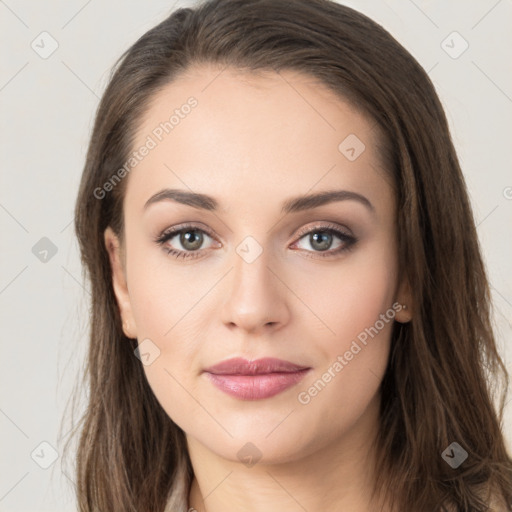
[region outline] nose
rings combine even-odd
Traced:
[[[290,313],[287,301],[287,289],[277,269],[269,266],[270,261],[265,250],[257,259],[249,263],[237,254],[234,255],[234,267],[227,277],[228,283],[225,297],[221,311],[221,319],[226,326],[231,329],[238,328],[253,334],[267,333],[280,328],[288,322]]]

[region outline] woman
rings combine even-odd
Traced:
[[[500,428],[504,399],[495,411],[490,376],[508,385],[508,375],[498,353],[490,321],[490,295],[465,184],[441,105],[426,72],[384,29],[360,13],[327,0],[210,0],[193,9],[180,9],[139,39],[122,57],[100,102],[76,206],[75,227],[92,290],[91,329],[88,368],[89,404],[83,420],[78,453],[78,498],[81,511],[348,510],[352,511],[506,511],[512,506],[512,465]]]

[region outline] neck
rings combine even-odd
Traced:
[[[237,461],[229,460],[218,455],[192,438],[186,437],[194,473],[189,495],[189,511],[194,512],[232,512],[243,510],[250,512],[262,512],[272,510],[283,512],[334,510],[357,512],[368,512],[377,510],[375,503],[370,502],[374,477],[375,453],[372,445],[378,425],[378,400],[375,400],[351,429],[342,436],[326,442],[321,448],[301,457],[294,455],[286,462],[257,463],[250,468]]]

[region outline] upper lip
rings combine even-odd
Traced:
[[[204,370],[211,374],[234,375],[258,375],[272,373],[290,373],[302,370],[310,368],[283,360],[274,358],[263,358],[251,361],[238,357],[225,360]]]

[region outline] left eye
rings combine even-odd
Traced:
[[[335,249],[343,244],[341,241],[335,248],[331,247],[335,238],[341,239],[341,237],[346,237],[343,233],[332,230],[322,230],[316,229],[313,231],[311,231],[307,234],[302,236],[298,241],[305,239],[309,245],[314,250],[323,252],[330,249]]]
[[[315,227],[304,233],[294,245],[299,245],[301,240],[305,239],[306,243],[313,249],[312,251],[306,247],[306,252],[315,253],[321,257],[325,257],[337,255],[352,248],[357,241],[355,237],[347,234],[334,227],[328,227],[318,226],[320,227]],[[334,239],[338,239],[340,241],[333,249],[332,245]],[[305,248],[299,246],[300,249]]]

